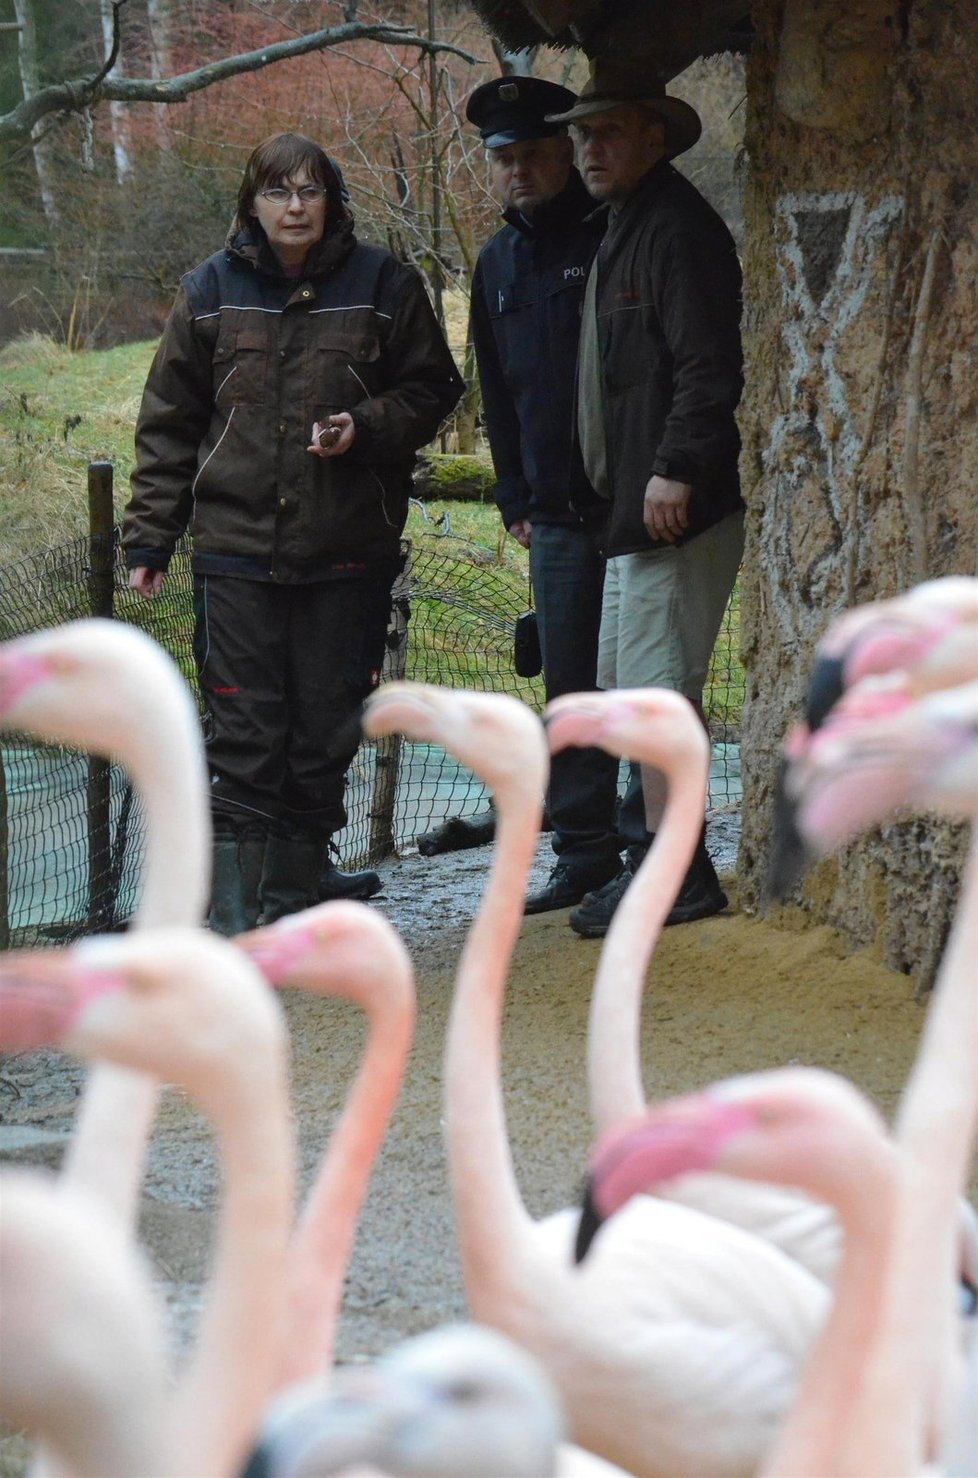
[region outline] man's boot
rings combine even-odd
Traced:
[[[728,898],[721,885],[713,863],[706,846],[705,827],[676,900],[665,922],[669,925],[691,922],[715,915],[727,906]]]
[[[331,841],[326,852],[326,858],[319,879],[319,899],[324,902],[339,899],[365,901],[380,891],[382,886],[382,881],[378,873],[372,870],[349,872],[340,871],[333,860],[333,845]]]
[[[327,851],[325,840],[307,835],[283,835],[269,832],[265,850],[264,869],[261,881],[260,896],[262,923],[266,925],[312,906],[320,901],[319,882]]]
[[[259,915],[259,892],[264,862],[267,833],[263,826],[248,825],[238,828],[215,826],[211,902],[208,923],[213,931],[230,938],[257,927]]]

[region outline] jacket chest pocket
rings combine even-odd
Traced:
[[[255,329],[239,329],[222,336],[216,345],[213,358],[214,392],[215,404],[227,404],[261,403],[265,398],[270,347],[267,335]]]
[[[318,402],[327,402],[344,407],[351,406],[384,388],[381,382],[381,343],[376,334],[333,330],[318,347],[316,372],[315,397]]]

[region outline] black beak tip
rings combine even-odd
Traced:
[[[811,859],[809,851],[797,825],[797,809],[786,791],[785,780],[788,764],[783,760],[777,783],[775,801],[772,850],[765,890],[766,899],[782,902],[804,875]]]
[[[596,1236],[603,1224],[603,1220],[594,1203],[592,1182],[588,1181],[582,1199],[580,1219],[578,1225],[574,1250],[574,1264],[579,1265],[587,1255]]]
[[[238,1478],[273,1478],[274,1466],[272,1462],[269,1450],[265,1442],[260,1439],[250,1454],[246,1462],[238,1474]]]
[[[818,657],[815,662],[809,683],[806,702],[805,719],[810,731],[814,732],[822,726],[833,708],[843,696],[845,691],[845,657]]]

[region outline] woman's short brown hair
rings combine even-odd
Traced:
[[[247,161],[238,193],[234,231],[253,230],[256,223],[252,213],[255,197],[260,190],[276,186],[294,178],[297,173],[304,168],[311,182],[320,184],[326,189],[328,206],[327,219],[345,212],[339,178],[328,156],[321,146],[302,134],[286,132],[270,136],[257,145]]]

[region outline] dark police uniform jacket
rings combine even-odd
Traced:
[[[604,219],[589,220],[596,207],[575,169],[564,191],[527,221],[517,210],[504,213],[507,224],[482,248],[472,281],[471,326],[481,385],[485,422],[497,479],[494,495],[507,528],[519,520],[556,524],[596,523],[603,520],[608,506],[596,496],[586,477],[574,429],[576,363],[582,301],[589,265],[604,228]]]
[[[136,429],[136,463],[123,531],[128,566],[166,569],[177,539],[190,527],[195,572],[297,583],[319,580],[349,564],[381,570],[395,561],[407,511],[415,451],[431,439],[464,388],[418,274],[379,247],[356,241],[351,215],[341,207],[297,279],[286,277],[263,236],[240,235],[184,277],[148,377]],[[313,424],[341,411],[352,414],[357,434],[350,452],[326,460],[307,452]]]

